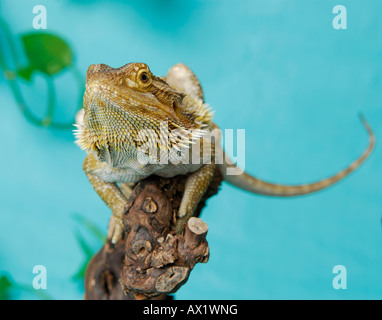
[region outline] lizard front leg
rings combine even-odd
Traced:
[[[112,211],[113,214],[109,224],[108,235],[108,239],[111,239],[112,244],[116,244],[121,237],[123,228],[122,217],[124,213],[125,207],[127,201],[126,197],[116,183],[108,182],[101,179],[96,173],[102,171],[104,164],[95,159],[95,158],[92,154],[88,154],[85,160],[83,165],[83,169],[93,187],[98,194],[105,203]]]
[[[133,191],[134,183],[118,183],[119,187],[121,190],[124,196],[128,199],[131,195]]]
[[[181,203],[178,213],[178,217],[176,227],[176,232],[181,233],[184,225],[187,221],[193,215],[196,208],[203,195],[207,189],[213,177],[215,169],[215,165],[212,160],[212,164],[205,164],[194,173],[190,174],[186,182],[184,194]],[[186,65],[180,63],[171,67],[166,77],[166,82],[171,86],[186,93],[196,100],[204,101],[203,92],[197,77]],[[209,143],[208,142],[212,157],[214,157],[214,145]],[[200,142],[201,146],[207,142]]]
[[[179,235],[183,231],[183,227],[190,217],[192,217],[197,206],[202,197],[208,188],[214,174],[215,168],[215,164],[213,163],[211,164],[205,164],[195,172],[191,173],[187,179],[184,192],[178,213],[178,216],[176,224],[176,231]]]

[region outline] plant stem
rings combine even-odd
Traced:
[[[0,18],[0,30],[1,28],[4,34],[10,49],[10,52],[15,63],[17,69],[21,68],[22,66],[18,55],[17,52],[15,43],[13,42],[12,35],[10,31],[8,26],[2,18]]]
[[[42,120],[43,125],[45,126],[49,126],[52,121],[53,116],[54,112],[55,104],[55,88],[53,83],[53,79],[50,77],[46,77],[46,80],[48,88],[48,106],[47,113],[46,117]]]

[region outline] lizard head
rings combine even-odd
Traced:
[[[114,150],[126,144],[139,144],[137,137],[140,130],[152,130],[158,135],[161,123],[165,122],[168,126],[170,131],[174,129],[184,130],[189,137],[187,142],[194,138],[188,132],[192,130],[199,130],[200,124],[194,120],[200,117],[199,110],[204,109],[199,106],[196,111],[185,108],[184,99],[187,95],[168,85],[163,79],[152,74],[148,66],[143,63],[130,63],[120,68],[113,68],[103,64],[91,65],[88,69],[86,77],[86,88],[84,96],[84,109],[83,124],[79,126],[77,143],[84,149],[100,154],[100,150]],[[200,136],[200,131],[195,131],[194,137]]]
[[[122,67],[118,68],[112,68],[104,64],[91,65],[88,69],[86,77],[86,88],[84,105],[86,114],[86,107],[94,106],[95,102],[113,103],[117,107],[123,112],[128,113],[141,112],[151,112],[161,116],[172,118],[176,117],[175,107],[180,104],[184,96],[183,94],[174,90],[164,81],[160,78],[153,75],[147,65],[143,63],[129,63]]]

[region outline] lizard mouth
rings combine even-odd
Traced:
[[[177,119],[177,115],[174,109],[173,105],[165,105],[152,94],[148,92],[140,92],[131,88],[126,87],[122,88],[110,84],[106,84],[95,80],[94,82],[88,83],[86,87],[85,96],[89,98],[88,100],[94,100],[112,104],[127,114],[132,113],[147,114],[151,112],[164,119]],[[92,103],[94,107],[96,104]]]

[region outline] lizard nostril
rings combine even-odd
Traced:
[[[97,73],[103,73],[111,71],[113,68],[105,64],[94,64],[90,65],[87,71],[87,78],[90,75]]]
[[[87,76],[92,74],[97,73],[98,70],[100,69],[99,64],[93,64],[91,65],[90,65],[87,71]]]

